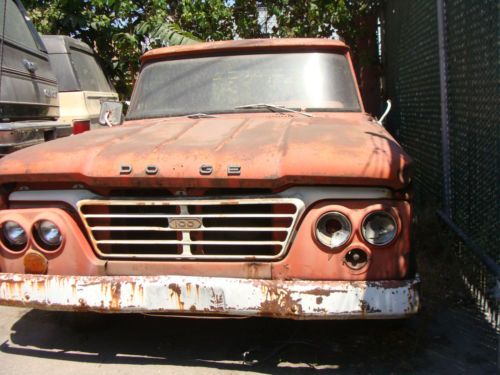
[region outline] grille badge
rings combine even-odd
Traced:
[[[169,226],[170,228],[178,230],[190,230],[197,229],[201,228],[202,224],[202,219],[200,218],[169,218],[168,220]]]

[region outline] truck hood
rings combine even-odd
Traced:
[[[131,121],[122,126],[102,129],[49,142],[22,150],[7,156],[0,161],[0,182],[71,182],[87,184],[88,186],[131,187],[267,188],[274,189],[292,185],[320,185],[381,186],[397,189],[404,187],[410,159],[388,132],[362,114],[318,114],[310,118],[294,115],[271,114],[264,116],[241,114],[202,119],[174,118]],[[228,166],[241,166],[240,175],[228,175]],[[202,175],[199,168],[203,165],[212,166],[213,172],[208,175]],[[130,174],[120,174],[121,166],[131,166]],[[157,174],[146,174],[147,166],[156,166]]]

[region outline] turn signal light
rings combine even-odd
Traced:
[[[48,261],[46,257],[38,251],[33,250],[29,250],[24,257],[23,261],[25,270],[25,273],[32,274],[46,274],[48,267]]]

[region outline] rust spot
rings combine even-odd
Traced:
[[[316,298],[316,303],[319,304],[321,304],[323,302],[323,298],[319,296]]]
[[[313,312],[320,313],[326,315],[327,315],[327,313],[326,309],[322,308],[316,308],[312,310],[315,311]]]
[[[174,284],[176,283],[172,283],[170,284],[169,285],[169,289],[173,291],[173,293],[174,293],[180,296],[181,292],[181,290],[179,286],[180,285]]]
[[[142,284],[141,284],[137,287],[139,288],[136,288],[139,300],[142,301],[143,299],[144,292],[144,288]]]
[[[190,312],[196,312],[197,310],[195,305],[192,305],[189,309]]]
[[[383,280],[381,281],[374,281],[370,283],[372,283],[376,286],[377,286],[384,289],[398,289],[402,287],[401,281],[395,280]]]
[[[110,308],[113,309],[118,309],[120,308],[121,290],[121,284],[119,283],[113,283],[111,286],[111,297]]]
[[[410,314],[420,310],[419,299],[418,300],[419,290],[419,285],[417,284],[412,284],[409,289],[407,297],[408,301],[408,307],[406,311],[404,311],[408,314],[409,312]]]
[[[210,302],[211,304],[210,309],[213,311],[224,311],[224,301],[222,296],[218,294],[212,289],[212,296]]]
[[[184,303],[181,299],[181,290],[180,286],[174,283],[170,283],[172,284],[169,284],[169,288],[172,292],[172,296],[175,294],[177,301],[178,306],[180,310],[184,310]]]
[[[315,289],[314,289],[307,291],[307,293],[312,295],[319,296],[330,296],[331,292],[330,290],[320,289],[321,288],[317,288]],[[347,292],[346,290],[345,292]]]
[[[361,300],[360,303],[360,308],[363,316],[367,314],[368,313],[373,313],[380,312],[381,310],[373,308],[366,300]]]
[[[261,274],[260,270],[265,267],[267,267],[267,265],[260,263],[254,262],[250,262],[245,265],[246,269],[246,275],[248,279],[257,279],[262,277]]]
[[[276,287],[269,283],[267,286],[263,286],[263,291],[265,291],[265,300],[260,305],[260,315],[275,316],[302,315],[302,305],[300,304],[300,300],[294,300],[289,291],[283,288]]]

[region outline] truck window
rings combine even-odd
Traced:
[[[240,111],[234,107],[258,103],[270,103],[298,109],[306,109],[312,111],[361,111],[350,67],[345,55],[336,53],[303,52],[301,53],[275,53],[187,58],[151,63],[144,68],[137,83],[128,116],[130,118],[173,116],[198,112],[211,113],[227,113]]]
[[[113,92],[101,68],[93,56],[77,49],[71,48],[70,51],[70,56],[74,69],[76,75],[80,84],[81,91],[90,91]]]

